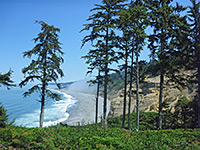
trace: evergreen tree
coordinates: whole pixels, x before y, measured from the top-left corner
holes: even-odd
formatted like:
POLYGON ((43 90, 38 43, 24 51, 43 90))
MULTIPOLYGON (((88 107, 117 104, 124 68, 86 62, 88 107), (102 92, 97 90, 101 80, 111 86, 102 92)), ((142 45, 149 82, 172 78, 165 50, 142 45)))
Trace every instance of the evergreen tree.
POLYGON ((191 77, 194 78, 196 78, 196 82, 198 86, 198 91, 197 89, 198 97, 197 95, 198 103, 198 123, 198 128, 200 128, 200 2, 198 2, 195 0, 190 0, 192 4, 193 5, 189 7, 190 10, 188 11, 189 19, 190 23, 191 21, 191 28, 190 32, 191 34, 189 40, 190 38, 190 46, 188 50, 190 51, 190 59, 189 64, 186 68, 196 72, 193 74, 195 75, 191 77), (196 69, 198 71, 195 71, 196 69))
POLYGON ((124 64, 119 66, 121 72, 123 69, 124 75, 124 98, 123 111, 122 128, 125 128, 125 116, 126 112, 127 96, 127 92, 128 74, 128 62, 132 41, 130 33, 128 26, 128 22, 126 21, 130 21, 126 14, 125 13, 126 10, 121 10, 119 14, 120 16, 117 22, 118 22, 118 29, 123 32, 121 37, 119 36, 116 37, 116 48, 120 48, 119 49, 118 55, 121 60, 124 61, 124 64))
POLYGON ((162 128, 162 106, 163 96, 164 76, 167 74, 176 74, 174 73, 178 70, 173 70, 170 68, 174 68, 173 63, 176 59, 176 54, 179 49, 175 46, 176 38, 181 37, 182 27, 183 26, 184 26, 185 21, 184 17, 180 17, 180 12, 186 9, 184 8, 179 5, 173 6, 171 2, 173 1, 171 0, 150 0, 148 2, 151 14, 150 15, 151 21, 151 25, 153 28, 153 34, 149 36, 149 43, 150 41, 149 47, 151 51, 151 56, 157 64, 159 68, 160 80, 160 84, 159 105, 158 124, 158 128, 162 128))
POLYGON ((25 76, 25 77, 19 85, 22 87, 26 85, 30 82, 34 82, 35 80, 39 81, 39 83, 35 85, 22 95, 26 97, 33 93, 37 92, 40 94, 40 98, 42 98, 38 101, 41 103, 40 124, 39 127, 42 128, 43 126, 45 101, 49 98, 51 98, 55 100, 60 100, 60 95, 55 93, 54 93, 47 88, 49 83, 50 82, 54 81, 59 89, 61 87, 60 86, 57 82, 58 78, 64 76, 62 69, 60 69, 60 66, 64 61, 62 57, 63 53, 60 46, 61 44, 58 40, 58 36, 57 32, 60 32, 60 29, 53 26, 51 26, 42 21, 36 21, 36 23, 38 23, 42 26, 41 29, 42 30, 38 35, 37 37, 33 39, 35 43, 37 43, 33 49, 28 51, 24 52, 24 57, 32 58, 32 60, 30 64, 26 67, 22 69, 22 71, 25 76))
POLYGON ((15 86, 16 86, 12 80, 11 81, 11 76, 13 71, 11 70, 10 69, 7 73, 3 74, 0 73, 0 86, 3 85, 7 87, 7 89, 10 89, 10 87, 15 86))
MULTIPOLYGON (((7 87, 7 89, 10 89, 10 87, 15 86, 16 86, 12 80, 11 79, 11 75, 13 71, 11 70, 10 69, 7 73, 3 74, 0 73, 0 88, 2 84, 3 85, 7 87)), ((2 128, 6 127, 6 126, 8 123, 8 119, 9 115, 6 114, 7 111, 4 107, 0 101, 0 128, 2 128)), ((13 121, 9 124, 11 124, 15 121, 13 121)))
MULTIPOLYGON (((122 37, 118 37, 117 40, 118 42, 116 43, 117 47, 123 52, 119 52, 119 58, 121 58, 124 62, 124 63, 121 67, 120 71, 124 70, 124 98, 123 113, 122 128, 126 127, 125 126, 125 119, 126 121, 125 117, 126 111, 127 95, 127 91, 128 75, 128 59, 130 51, 130 46, 131 48, 130 42, 131 44, 130 39, 131 41, 130 36, 127 30, 123 30, 124 28, 125 27, 121 27, 123 32, 123 36, 122 37)), ((123 26, 124 26, 124 24, 120 25, 123 26)), ((121 22, 121 17, 120 20, 121 22)))
POLYGON ((10 116, 6 114, 7 110, 3 107, 2 103, 0 101, 0 128, 2 128, 6 127, 6 126, 8 123, 8 116, 10 116))
MULTIPOLYGON (((142 50, 146 36, 145 30, 148 24, 147 15, 147 10, 142 1, 141 0, 137 0, 133 2, 132 1, 130 7, 126 10, 122 11, 120 19, 123 25, 121 25, 122 27, 123 32, 127 34, 126 37, 127 37, 132 41, 130 44, 130 50, 129 54, 132 53, 131 56, 131 76, 130 74, 131 80, 130 84, 129 97, 128 117, 128 127, 130 130, 130 113, 131 101, 132 85, 133 65, 133 56, 135 52, 136 58, 136 92, 136 96, 137 120, 137 132, 139 129, 139 66, 138 61, 140 50, 142 50)), ((124 101, 124 107, 122 127, 124 127, 125 122, 125 112, 126 108, 125 105, 126 101, 124 101)))
POLYGON ((94 43, 95 47, 101 46, 99 50, 103 50, 104 51, 99 53, 103 54, 101 58, 102 58, 101 67, 103 71, 104 96, 103 117, 104 121, 106 126, 107 126, 106 116, 107 110, 107 97, 108 81, 108 77, 110 69, 109 65, 117 61, 116 53, 115 52, 113 48, 114 48, 115 38, 115 32, 114 32, 116 24, 116 20, 117 12, 123 7, 122 2, 126 1, 124 0, 102 0, 102 5, 96 4, 95 3, 95 8, 94 8, 90 11, 95 12, 95 13, 88 18, 87 21, 91 21, 91 23, 83 25, 86 27, 80 32, 87 30, 91 30, 90 34, 84 37, 82 47, 86 42, 90 42, 94 43))
POLYGON ((134 56, 134 51, 132 48, 131 57, 131 62, 130 69, 131 67, 130 74, 130 82, 129 93, 129 97, 128 112, 128 128, 130 131, 130 122, 131 108, 131 104, 132 90, 133 76, 133 70, 134 56))

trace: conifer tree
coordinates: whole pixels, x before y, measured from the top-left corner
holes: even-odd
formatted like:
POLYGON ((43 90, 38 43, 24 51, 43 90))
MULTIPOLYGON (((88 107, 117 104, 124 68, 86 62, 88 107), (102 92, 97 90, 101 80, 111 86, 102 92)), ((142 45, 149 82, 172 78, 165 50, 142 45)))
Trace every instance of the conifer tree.
POLYGON ((149 1, 148 2, 150 11, 151 11, 150 17, 151 19, 151 27, 153 27, 153 32, 154 33, 149 36, 149 43, 150 41, 149 47, 151 51, 151 58, 156 62, 158 67, 159 67, 160 81, 159 107, 158 122, 158 128, 162 128, 162 112, 163 92, 164 80, 164 76, 168 74, 175 74, 175 71, 179 71, 177 69, 173 70, 174 67, 173 60, 175 63, 177 51, 181 50, 179 48, 175 46, 176 39, 181 36, 182 28, 184 25, 185 17, 181 17, 180 14, 181 10, 182 11, 186 9, 179 5, 173 6, 172 4, 172 0, 151 0, 149 1))
POLYGON ((41 31, 36 38, 33 39, 36 44, 35 47, 31 50, 24 52, 24 57, 27 57, 32 59, 31 63, 26 67, 22 69, 22 71, 25 76, 25 78, 21 81, 20 86, 21 87, 25 86, 30 82, 34 82, 36 79, 39 83, 30 88, 28 91, 23 94, 24 98, 36 92, 40 94, 40 98, 39 102, 41 103, 40 122, 39 128, 43 128, 44 114, 44 109, 46 100, 49 98, 56 100, 60 100, 60 95, 55 93, 51 91, 47 88, 50 81, 51 82, 55 82, 58 88, 61 86, 57 83, 59 76, 62 77, 64 76, 63 72, 59 65, 65 61, 62 57, 63 53, 60 46, 61 44, 58 40, 58 34, 56 33, 60 32, 60 29, 53 26, 51 26, 42 21, 37 21, 35 22, 41 25, 41 31))
MULTIPOLYGON (((2 85, 7 87, 7 89, 10 89, 10 87, 17 86, 13 83, 15 82, 11 80, 11 75, 13 71, 11 70, 10 69, 7 73, 3 74, 0 73, 0 88, 1 86, 2 85)), ((9 115, 6 114, 7 111, 4 107, 0 101, 0 128, 6 127, 6 126, 8 123, 8 119, 9 115)), ((9 124, 11 124, 15 121, 13 121, 9 124)))
POLYGON ((6 114, 7 111, 4 107, 0 101, 0 128, 2 128, 6 127, 7 122, 8 124, 8 119, 9 115, 6 114))
POLYGON ((117 26, 120 31, 122 31, 122 35, 121 37, 119 36, 116 37, 116 48, 120 49, 119 50, 118 55, 121 60, 124 61, 124 64, 119 66, 120 67, 120 71, 124 70, 124 94, 123 111, 122 128, 125 128, 125 123, 126 117, 125 119, 126 112, 127 96, 127 92, 128 74, 128 61, 131 47, 132 41, 131 36, 128 25, 129 17, 128 19, 126 13, 126 9, 124 9, 120 11, 119 16, 120 16, 118 20, 117 21, 117 26))
POLYGON ((117 37, 117 41, 119 41, 115 44, 118 46, 115 46, 121 50, 121 52, 119 52, 119 58, 121 58, 124 62, 124 64, 122 65, 120 70, 124 70, 124 98, 123 113, 122 128, 126 127, 125 126, 125 119, 126 121, 125 117, 126 111, 127 95, 127 91, 128 75, 128 59, 130 51, 131 45, 131 39, 129 34, 127 30, 128 29, 123 29, 127 27, 121 27, 125 25, 122 22, 122 18, 120 18, 121 23, 122 23, 119 27, 119 29, 120 27, 123 33, 122 37, 117 37))
MULTIPOLYGON (((131 54, 131 68, 130 83, 129 98, 128 117, 128 127, 130 130, 130 113, 131 101, 132 85, 133 65, 133 56, 135 52, 136 60, 136 92, 136 99, 137 105, 136 103, 137 113, 137 132, 139 129, 139 67, 138 62, 139 54, 140 50, 142 50, 146 36, 145 30, 148 24, 147 15, 147 10, 142 1, 140 0, 135 0, 137 1, 132 1, 128 9, 121 12, 120 20, 122 23, 120 24, 123 24, 121 29, 122 29, 124 33, 128 33, 126 36, 126 38, 128 34, 129 41, 130 39, 131 41, 129 45, 130 50, 129 54, 131 54)), ((124 127, 125 116, 125 112, 126 108, 124 107, 122 127, 124 127)), ((126 101, 123 102, 126 103, 126 101)))
POLYGON ((114 31, 116 27, 116 20, 117 12, 123 7, 122 2, 126 1, 124 0, 102 0, 102 5, 96 4, 95 3, 95 8, 94 8, 90 11, 95 12, 95 13, 88 18, 87 21, 91 21, 89 22, 91 23, 83 25, 85 26, 83 30, 80 31, 90 31, 92 32, 88 35, 84 37, 82 46, 84 46, 86 42, 90 42, 94 43, 95 47, 97 47, 97 45, 101 47, 100 49, 103 50, 102 54, 102 60, 101 64, 103 72, 104 95, 103 118, 106 126, 107 126, 106 116, 107 110, 107 99, 108 79, 109 71, 112 69, 108 66, 114 62, 117 62, 117 57, 115 52, 113 48, 114 48, 115 38, 115 33, 114 31))
POLYGON ((197 94, 198 104, 198 109, 197 107, 198 113, 198 128, 200 128, 200 2, 198 2, 195 0, 190 0, 192 4, 193 5, 188 8, 190 9, 188 12, 189 17, 189 21, 191 22, 190 26, 191 26, 190 34, 190 38, 189 38, 191 42, 190 45, 190 49, 188 49, 190 52, 190 59, 188 67, 187 65, 187 69, 193 70, 191 71, 197 70, 192 77, 193 79, 194 77, 196 78, 196 82, 198 86, 198 91, 197 89, 198 96, 197 94))
POLYGON ((0 87, 2 85, 7 87, 7 89, 10 89, 10 87, 15 86, 17 86, 13 83, 15 82, 11 80, 11 76, 13 71, 11 70, 10 69, 7 73, 3 74, 0 73, 0 87))

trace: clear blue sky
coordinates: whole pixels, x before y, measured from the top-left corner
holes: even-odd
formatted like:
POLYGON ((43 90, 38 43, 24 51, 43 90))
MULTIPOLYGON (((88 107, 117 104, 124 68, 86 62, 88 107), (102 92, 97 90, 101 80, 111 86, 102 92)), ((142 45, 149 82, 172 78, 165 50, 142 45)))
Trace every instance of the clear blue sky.
MULTIPOLYGON (((34 47, 33 37, 34 39, 40 31, 40 25, 35 23, 36 20, 43 21, 50 25, 53 25, 61 29, 60 37, 60 41, 63 45, 62 44, 62 49, 65 53, 64 57, 65 61, 62 67, 66 76, 60 81, 64 82, 77 80, 85 78, 85 75, 87 70, 87 66, 84 60, 80 58, 87 53, 89 48, 89 44, 82 49, 80 49, 81 43, 81 39, 87 34, 78 32, 83 28, 83 24, 87 23, 86 19, 92 14, 88 11, 94 7, 94 3, 100 4, 102 0, 0 0, 0 72, 3 73, 7 72, 10 68, 14 71, 13 75, 13 79, 18 83, 23 79, 23 75, 21 72, 22 68, 26 66, 30 63, 30 59, 24 58, 22 52, 30 50, 34 47)), ((147 59, 148 53, 149 53, 146 49, 141 55, 141 59, 147 59)), ((189 0, 179 0, 180 4, 186 5, 190 4, 189 0)))

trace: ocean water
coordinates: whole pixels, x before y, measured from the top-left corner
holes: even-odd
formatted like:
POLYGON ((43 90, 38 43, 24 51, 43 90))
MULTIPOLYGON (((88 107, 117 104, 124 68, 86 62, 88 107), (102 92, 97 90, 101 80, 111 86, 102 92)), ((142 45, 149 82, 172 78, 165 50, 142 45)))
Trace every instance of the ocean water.
MULTIPOLYGON (((24 98, 23 97, 23 93, 28 90, 23 88, 22 89, 18 88, 13 88, 10 90, 5 89, 7 88, 0 88, 0 100, 7 111, 7 114, 10 114, 9 119, 11 122, 14 118, 15 120, 14 125, 18 126, 33 127, 38 127, 39 125, 39 121, 40 109, 41 105, 39 101, 38 103, 39 98, 38 93, 35 93, 28 97, 24 98)), ((45 127, 58 124, 63 121, 67 120, 73 110, 76 108, 78 100, 77 100, 71 96, 57 90, 52 90, 62 95, 62 100, 58 101, 51 100, 47 100, 45 104, 44 120, 44 124, 43 124, 45 127)))

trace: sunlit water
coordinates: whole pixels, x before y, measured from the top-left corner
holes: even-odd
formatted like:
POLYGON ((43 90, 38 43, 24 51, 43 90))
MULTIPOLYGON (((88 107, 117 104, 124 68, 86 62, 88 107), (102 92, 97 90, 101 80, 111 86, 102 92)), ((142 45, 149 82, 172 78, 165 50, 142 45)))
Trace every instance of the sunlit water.
MULTIPOLYGON (((30 97, 25 98, 24 99, 22 95, 26 90, 27 89, 13 88, 10 90, 5 89, 7 88, 0 88, 0 100, 7 111, 7 114, 10 114, 9 119, 10 121, 14 119, 16 119, 15 120, 14 124, 18 126, 33 127, 37 127, 39 126, 39 122, 40 108, 41 106, 39 101, 38 103, 39 97, 37 93, 32 94, 30 97)), ((73 111, 77 104, 77 100, 75 99, 71 96, 59 91, 55 91, 61 94, 62 96, 62 100, 58 101, 48 100, 45 104, 44 122, 44 126, 49 126, 58 124, 63 121, 67 120, 71 113, 73 111)))

